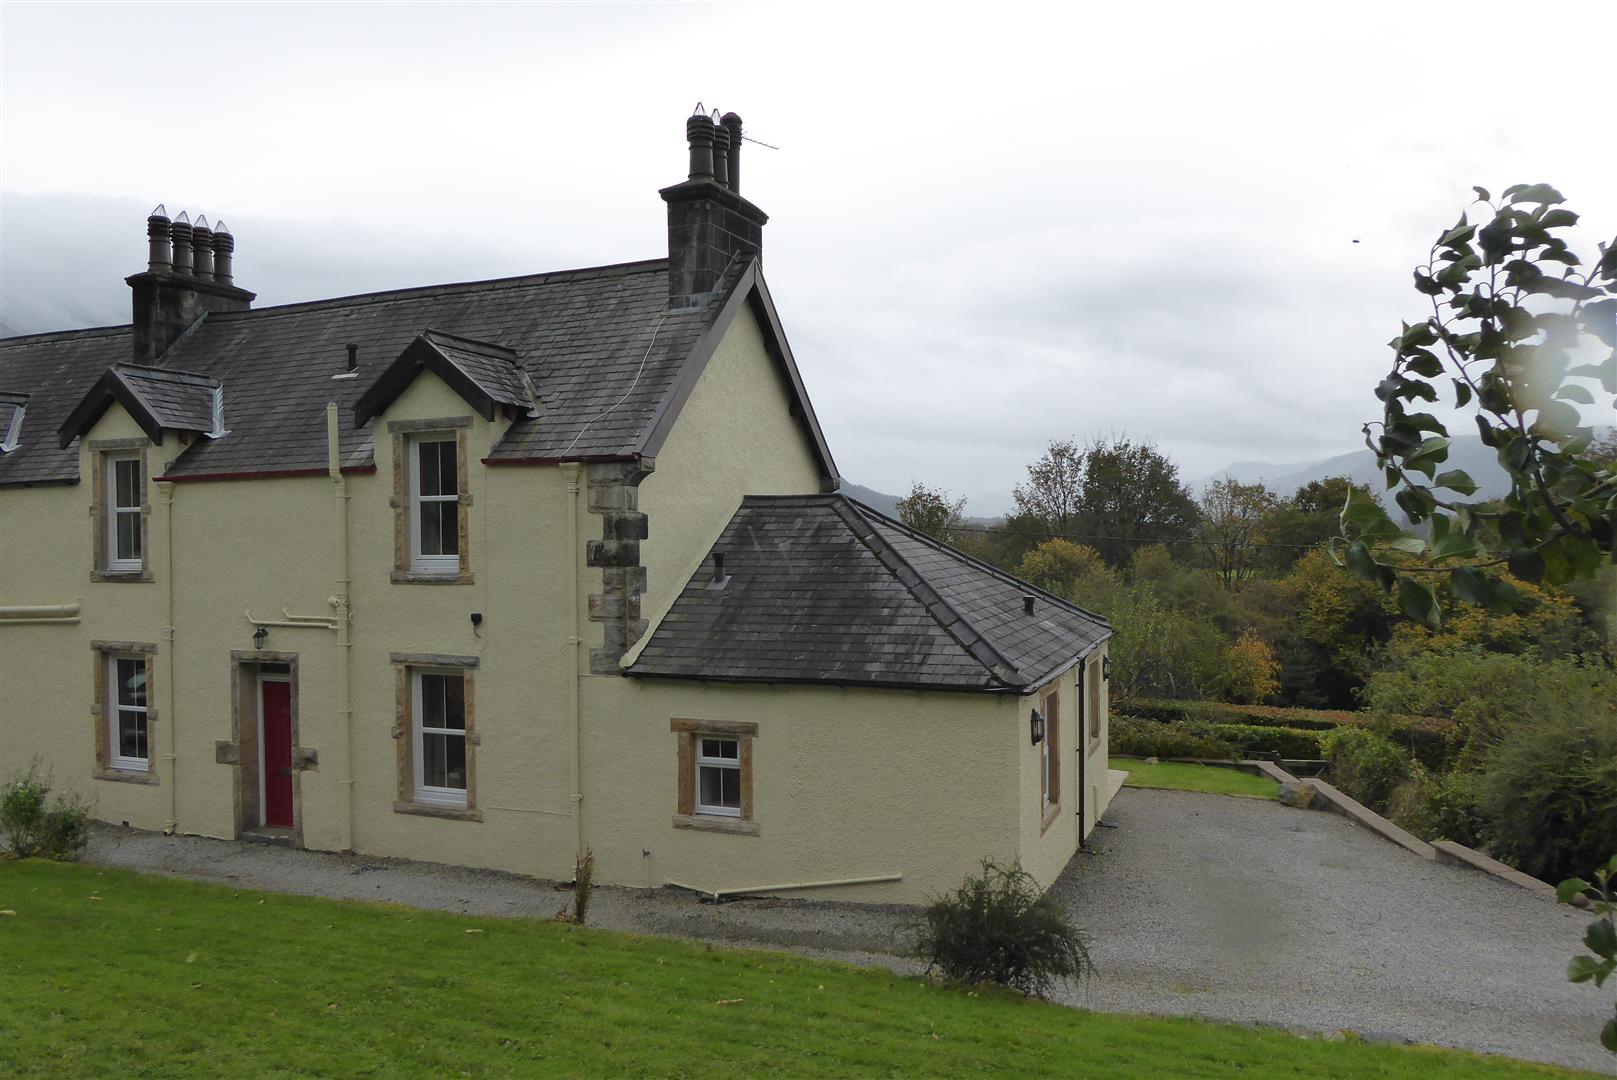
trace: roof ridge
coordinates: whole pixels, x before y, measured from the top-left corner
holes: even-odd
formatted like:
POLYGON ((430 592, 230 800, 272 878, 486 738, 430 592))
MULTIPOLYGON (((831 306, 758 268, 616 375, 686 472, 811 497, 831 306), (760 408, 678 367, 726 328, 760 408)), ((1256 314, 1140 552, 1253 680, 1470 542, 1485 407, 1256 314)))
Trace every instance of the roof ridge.
POLYGON ((1111 626, 1105 617, 1082 607, 1060 596, 1031 583, 884 514, 849 496, 841 496, 858 505, 867 515, 873 515, 885 523, 905 533, 918 542, 930 546, 985 572, 1004 582, 1033 592, 1075 613, 1111 626))
POLYGON ((846 496, 831 492, 826 496, 832 509, 938 624, 952 638, 999 682, 1012 687, 1026 686, 1028 679, 967 618, 944 599, 861 512, 867 508, 846 496), (962 626, 969 634, 960 633, 962 626))
POLYGON ((482 287, 517 288, 570 281, 590 280, 611 276, 616 272, 624 276, 652 272, 666 267, 667 257, 654 259, 458 282, 446 282, 299 301, 244 310, 212 313, 213 318, 226 321, 249 320, 257 316, 291 314, 313 308, 351 306, 363 303, 382 303, 400 301, 438 292, 482 287))
POLYGON ((19 345, 29 343, 35 343, 48 339, 66 339, 81 336, 111 336, 132 332, 132 324, 115 324, 104 326, 48 331, 4 337, 0 337, 0 347, 19 345))
POLYGON ((496 350, 514 363, 517 355, 516 350, 502 344, 484 339, 474 338, 441 330, 429 326, 422 329, 420 336, 430 335, 437 338, 445 339, 452 343, 469 345, 496 350))

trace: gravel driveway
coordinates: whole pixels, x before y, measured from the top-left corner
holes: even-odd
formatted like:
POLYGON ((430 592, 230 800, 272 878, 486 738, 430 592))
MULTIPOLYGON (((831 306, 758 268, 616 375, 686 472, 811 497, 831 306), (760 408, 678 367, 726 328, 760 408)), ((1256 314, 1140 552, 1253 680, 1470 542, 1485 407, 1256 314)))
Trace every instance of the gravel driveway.
MULTIPOLYGON (((1564 981, 1565 964, 1577 951, 1587 917, 1473 871, 1431 864, 1327 812, 1290 810, 1272 802, 1180 792, 1124 789, 1106 815, 1116 829, 1098 829, 1053 888, 1088 932, 1099 975, 1062 995, 1071 1004, 1110 1011, 1189 1015, 1315 1031, 1353 1030, 1366 1038, 1436 1043, 1617 1073, 1617 1063, 1595 1041, 1612 996, 1564 981)), ((87 862, 276 891, 397 903, 475 915, 550 917, 569 903, 567 891, 516 876, 398 860, 329 854, 101 827, 95 830, 87 862)), ((899 955, 912 908, 760 899, 710 904, 677 890, 634 890, 599 887, 592 898, 591 924, 602 928, 792 950, 806 955, 915 971, 917 965, 899 955)))
POLYGON ((1069 1002, 1101 1010, 1189 1015, 1323 1031, 1352 1030, 1368 1038, 1432 1043, 1617 1073, 1617 1058, 1598 1047, 1598 1027, 1611 1014, 1612 994, 1565 981, 1566 962, 1578 952, 1588 917, 1477 872, 1429 863, 1329 812, 1292 810, 1264 800, 1130 788, 1118 794, 1105 818, 1119 827, 1097 830, 1054 888, 1089 934, 1099 976, 1066 995, 1069 1002))

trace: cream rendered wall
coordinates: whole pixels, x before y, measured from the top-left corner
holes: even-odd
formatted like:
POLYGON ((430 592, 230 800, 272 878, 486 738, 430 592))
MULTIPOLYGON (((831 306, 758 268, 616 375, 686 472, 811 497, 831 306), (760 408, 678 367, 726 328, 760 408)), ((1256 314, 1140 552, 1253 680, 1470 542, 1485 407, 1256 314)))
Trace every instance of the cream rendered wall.
POLYGON ((813 449, 797 418, 790 416, 791 397, 788 385, 768 353, 759 325, 749 308, 735 317, 693 390, 656 459, 656 470, 640 484, 639 509, 648 515, 649 537, 642 545, 642 562, 647 568, 647 592, 643 600, 643 613, 652 620, 671 604, 747 494, 817 494, 822 487, 813 449))
POLYGON ((782 685, 747 685, 597 678, 586 681, 586 839, 595 852, 602 880, 650 888, 672 882, 708 891, 901 873, 903 881, 812 890, 801 895, 875 902, 917 903, 957 884, 982 858, 1013 859, 1019 841, 1014 803, 1018 787, 1015 698, 988 695, 782 685), (674 827, 678 787, 677 736, 669 729, 672 718, 758 723, 753 749, 755 837, 674 827))
MULTIPOLYGON (((1092 745, 1087 738, 1087 715, 1082 729, 1079 725, 1078 666, 1073 667, 1040 688, 1038 693, 1019 698, 1020 793, 1019 814, 1022 865, 1042 886, 1051 886, 1070 860, 1082 840, 1078 833, 1078 799, 1085 799, 1084 827, 1088 833, 1107 806, 1106 767, 1109 730, 1109 711, 1104 686, 1099 696, 1102 708, 1101 738, 1092 745), (1030 741, 1031 712, 1053 687, 1059 696, 1060 807, 1047 828, 1043 825, 1041 749, 1030 741), (1079 753, 1085 756, 1085 791, 1078 791, 1079 753)), ((1099 666, 1107 652, 1104 643, 1084 661, 1099 666)))

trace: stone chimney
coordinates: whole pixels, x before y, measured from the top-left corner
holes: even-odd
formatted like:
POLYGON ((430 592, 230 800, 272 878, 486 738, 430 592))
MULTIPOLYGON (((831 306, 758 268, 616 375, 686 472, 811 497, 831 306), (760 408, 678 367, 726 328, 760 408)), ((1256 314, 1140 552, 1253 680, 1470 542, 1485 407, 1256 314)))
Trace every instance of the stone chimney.
POLYGON ((738 193, 742 120, 734 113, 726 114, 719 124, 700 110, 685 122, 689 153, 689 173, 687 181, 659 191, 668 206, 669 261, 669 304, 675 308, 704 305, 726 273, 761 254, 761 233, 768 216, 738 193))
POLYGON ((234 240, 222 222, 213 231, 202 216, 193 227, 184 211, 171 221, 163 205, 157 206, 148 218, 148 269, 125 279, 132 289, 133 313, 132 323, 133 359, 138 363, 153 363, 206 312, 247 310, 256 295, 233 285, 234 240))

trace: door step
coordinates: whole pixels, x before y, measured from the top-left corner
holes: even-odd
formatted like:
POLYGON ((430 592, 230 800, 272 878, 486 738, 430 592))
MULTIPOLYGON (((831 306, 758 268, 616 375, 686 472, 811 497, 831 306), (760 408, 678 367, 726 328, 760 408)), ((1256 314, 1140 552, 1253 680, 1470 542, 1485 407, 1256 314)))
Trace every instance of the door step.
POLYGON ((293 848, 293 835, 291 829, 272 827, 262 827, 241 832, 239 837, 240 841, 293 848))

